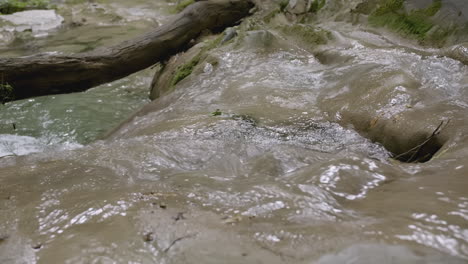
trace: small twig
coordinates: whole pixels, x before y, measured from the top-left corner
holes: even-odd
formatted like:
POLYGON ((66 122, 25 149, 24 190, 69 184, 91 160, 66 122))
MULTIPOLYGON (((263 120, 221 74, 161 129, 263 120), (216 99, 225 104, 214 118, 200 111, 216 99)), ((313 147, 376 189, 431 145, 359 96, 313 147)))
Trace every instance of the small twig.
POLYGON ((436 136, 440 134, 443 129, 450 123, 450 119, 446 123, 442 120, 441 122, 429 137, 428 137, 421 143, 407 151, 398 155, 393 158, 398 159, 414 151, 414 152, 411 156, 406 162, 412 162, 412 161, 426 144, 436 136))
POLYGON ((194 237, 197 235, 195 234, 188 234, 190 235, 185 235, 187 236, 180 237, 171 242, 171 244, 162 252, 166 253, 178 242, 185 239, 194 237))
POLYGON ((436 133, 440 128, 443 123, 443 120, 441 123, 431 135, 432 136, 430 136, 420 144, 419 144, 416 146, 407 151, 396 156, 393 158, 397 159, 410 153, 414 151, 419 149, 432 139, 435 136, 433 135, 437 135, 436 133))
POLYGON ((420 152, 423 147, 434 137, 440 133, 442 125, 444 124, 444 121, 441 121, 441 122, 439 125, 433 132, 420 146, 412 155, 407 161, 408 162, 409 162, 413 161, 414 157, 418 157, 417 156, 420 152))

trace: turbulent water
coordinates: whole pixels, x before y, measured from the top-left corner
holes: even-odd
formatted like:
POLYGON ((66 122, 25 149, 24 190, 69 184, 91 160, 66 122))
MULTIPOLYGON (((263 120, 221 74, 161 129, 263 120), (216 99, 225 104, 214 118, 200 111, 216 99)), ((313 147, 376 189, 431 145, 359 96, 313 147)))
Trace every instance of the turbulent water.
MULTIPOLYGON (((148 104, 146 99, 152 69, 80 94, 44 97, 1 105, 0 166, 0 263, 466 263, 468 259, 468 148, 464 120, 468 111, 468 67, 458 61, 442 56, 436 49, 425 49, 387 33, 383 34, 344 22, 329 21, 320 25, 332 34, 333 40, 321 47, 308 47, 274 29, 252 31, 212 51, 210 55, 216 63, 199 65, 200 71, 179 83, 174 91, 148 104), (367 138, 355 116, 371 119, 370 127, 380 119, 415 118, 406 124, 425 124, 432 132, 442 120, 450 120, 447 139, 441 150, 428 163, 405 163, 390 159, 393 155, 380 144, 367 138), (144 104, 143 109, 106 139, 92 142, 144 104)), ((137 4, 145 15, 150 7, 142 1, 137 4)), ((57 43, 58 35, 37 41, 57 43)), ((400 134, 409 130, 395 131, 395 142, 400 134)), ((18 54, 9 47, 7 54, 18 54)))

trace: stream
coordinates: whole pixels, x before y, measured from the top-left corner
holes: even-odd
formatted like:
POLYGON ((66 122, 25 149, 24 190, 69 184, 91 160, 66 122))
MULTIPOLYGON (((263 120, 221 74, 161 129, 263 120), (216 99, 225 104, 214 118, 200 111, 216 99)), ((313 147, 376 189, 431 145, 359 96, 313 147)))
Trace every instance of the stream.
MULTIPOLYGON (((374 263, 468 263, 468 122, 468 66, 444 55, 440 49, 422 47, 386 31, 353 24, 335 17, 321 20, 320 28, 331 33, 327 45, 308 45, 269 24, 253 29, 210 51, 210 62, 203 61, 192 74, 177 84, 174 90, 151 102, 147 96, 155 69, 148 69, 117 81, 76 94, 48 96, 12 102, 0 107, 0 263, 374 263), (410 149, 401 138, 422 130, 430 135, 442 121, 441 146, 428 162, 411 163, 395 160, 395 148, 410 149), (384 122, 403 124, 396 130, 384 122), (383 122, 381 131, 369 132, 383 122), (393 140, 381 140, 383 134, 393 140)), ((0 56, 28 55, 39 52, 77 52, 120 42, 167 21, 173 4, 167 1, 119 1, 72 4, 67 10, 57 9, 66 21, 80 20, 84 25, 66 24, 44 36, 18 35, 0 48, 0 56)))

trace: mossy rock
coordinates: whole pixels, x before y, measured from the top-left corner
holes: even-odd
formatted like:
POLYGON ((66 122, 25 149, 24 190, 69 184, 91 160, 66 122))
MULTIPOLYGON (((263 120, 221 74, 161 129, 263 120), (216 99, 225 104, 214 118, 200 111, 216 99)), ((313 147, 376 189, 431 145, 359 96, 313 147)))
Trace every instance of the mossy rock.
POLYGON ((197 54, 185 63, 177 67, 176 71, 175 71, 170 84, 172 86, 174 86, 192 73, 194 69, 202 60, 206 58, 206 52, 216 47, 220 44, 222 40, 222 36, 219 36, 213 39, 203 42, 200 49, 197 54))
POLYGON ((293 25, 289 25, 281 27, 282 33, 298 38, 298 39, 314 46, 326 44, 332 37, 331 32, 321 28, 310 26, 312 25, 300 24, 295 24, 293 25))
POLYGON ((434 34, 432 38, 430 32, 435 25, 432 18, 442 7, 442 0, 434 0, 428 7, 421 9, 415 9, 410 11, 406 11, 404 6, 405 0, 383 0, 369 16, 369 23, 374 26, 385 27, 402 34, 416 39, 422 43, 432 42, 431 39, 435 40, 439 43, 432 43, 438 45, 442 45, 445 39, 450 33, 440 29, 435 32, 431 32, 434 34))
POLYGON ((266 30, 250 30, 252 31, 247 31, 243 37, 242 45, 247 48, 253 50, 268 50, 275 47, 277 43, 277 39, 276 38, 270 31, 266 30))
POLYGON ((173 90, 175 86, 192 74, 201 63, 207 60, 214 66, 216 63, 213 58, 209 58, 208 51, 213 49, 220 45, 223 35, 221 34, 217 36, 210 37, 206 40, 201 42, 184 52, 170 58, 170 60, 163 64, 159 65, 159 68, 156 72, 151 85, 150 95, 150 99, 154 100, 165 94, 166 94, 173 90))
POLYGON ((14 100, 14 90, 12 86, 7 83, 1 83, 0 86, 0 103, 4 104, 5 103, 14 100))
POLYGON ((326 2, 326 0, 313 0, 310 4, 310 6, 308 11, 312 13, 316 13, 317 12, 325 6, 326 2))
POLYGON ((264 16, 263 17, 263 21, 267 23, 268 23, 275 17, 279 14, 283 12, 282 11, 279 7, 278 9, 275 9, 271 11, 264 16))
POLYGON ((167 93, 173 90, 173 86, 184 79, 189 76, 198 62, 194 64, 195 57, 198 55, 202 48, 202 44, 198 44, 193 47, 185 52, 172 57, 170 60, 158 66, 158 68, 154 76, 151 84, 150 95, 150 99, 154 100, 167 93))
POLYGON ((462 43, 452 46, 448 47, 442 50, 442 55, 455 59, 466 65, 468 65, 468 42, 464 42, 466 43, 462 43))
POLYGON ((374 0, 375 1, 364 1, 358 4, 357 4, 355 8, 351 9, 351 13, 354 13, 368 15, 372 13, 376 8, 378 4, 378 2, 374 0))

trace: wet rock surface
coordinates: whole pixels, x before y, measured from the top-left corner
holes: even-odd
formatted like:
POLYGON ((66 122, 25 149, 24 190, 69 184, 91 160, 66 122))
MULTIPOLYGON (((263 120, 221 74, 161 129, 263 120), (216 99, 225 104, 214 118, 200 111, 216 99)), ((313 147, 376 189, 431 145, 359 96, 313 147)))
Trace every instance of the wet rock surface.
POLYGON ((30 31, 36 36, 40 36, 45 34, 49 31, 56 29, 60 27, 64 21, 63 17, 57 14, 55 10, 29 10, 7 15, 0 15, 0 20, 8 22, 11 26, 2 27, 2 31, 15 31, 19 32, 30 31))
MULTIPOLYGON (((93 262, 184 263, 259 263, 338 263, 351 259, 366 263, 464 263, 468 257, 466 229, 468 200, 466 196, 468 149, 467 125, 468 103, 467 84, 468 66, 446 54, 458 50, 426 48, 388 33, 334 18, 321 20, 318 26, 333 36, 324 43, 311 43, 305 48, 303 41, 286 34, 278 24, 289 26, 287 18, 279 12, 268 24, 248 20, 239 25, 237 37, 208 51, 205 62, 213 59, 212 67, 200 63, 190 75, 141 109, 105 139, 76 149, 48 149, 39 145, 36 154, 0 157, 0 237, 9 236, 0 243, 0 262, 87 263, 93 262), (444 126, 436 136, 438 149, 426 162, 402 162, 394 157, 418 145, 436 131, 443 120, 444 126)), ((45 98, 8 105, 7 126, 1 128, 3 134, 12 134, 12 123, 17 123, 17 130, 35 138, 53 139, 54 134, 75 142, 84 133, 88 140, 97 137, 94 129, 127 106, 122 98, 135 95, 135 103, 145 97, 153 71, 102 87, 74 98, 45 98), (43 116, 36 129, 49 131, 50 135, 37 132, 27 125, 36 118, 35 111, 43 116), (93 103, 96 111, 84 111, 89 104, 79 105, 80 101, 93 103), (13 118, 12 111, 16 112, 27 111, 13 118), (140 89, 141 95, 131 94, 140 89)), ((359 1, 327 2, 323 12, 332 5, 355 4, 359 1)), ((0 134, 0 150, 4 147, 7 138, 0 134)), ((27 150, 26 145, 16 144, 16 148, 27 150)))

